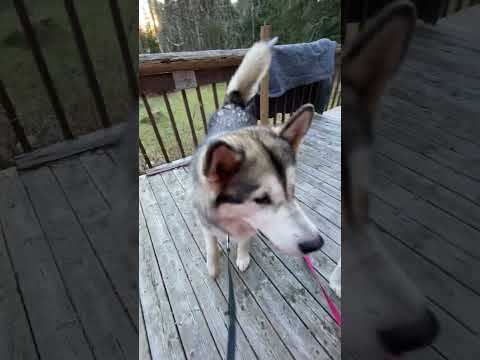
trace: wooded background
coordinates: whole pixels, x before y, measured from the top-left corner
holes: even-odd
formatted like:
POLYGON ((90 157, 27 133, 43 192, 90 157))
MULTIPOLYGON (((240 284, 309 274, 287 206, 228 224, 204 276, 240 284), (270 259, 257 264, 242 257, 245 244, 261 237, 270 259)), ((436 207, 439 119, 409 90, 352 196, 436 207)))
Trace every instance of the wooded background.
POLYGON ((341 0, 240 0, 235 1, 227 0, 142 0, 143 11, 139 14, 145 18, 139 20, 142 25, 139 30, 139 53, 189 51, 199 50, 244 48, 248 47, 259 38, 259 32, 260 26, 266 23, 272 25, 274 35, 279 37, 279 43, 283 44, 313 41, 324 37, 340 42, 341 0))

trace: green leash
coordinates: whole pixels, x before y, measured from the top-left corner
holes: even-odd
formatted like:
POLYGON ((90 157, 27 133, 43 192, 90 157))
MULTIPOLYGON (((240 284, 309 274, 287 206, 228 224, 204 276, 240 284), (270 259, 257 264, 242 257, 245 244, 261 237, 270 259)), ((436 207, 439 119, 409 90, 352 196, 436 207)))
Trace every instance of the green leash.
POLYGON ((232 276, 231 274, 230 253, 230 237, 231 236, 227 235, 227 251, 228 273, 228 284, 229 288, 228 301, 228 313, 229 317, 228 336, 227 355, 226 360, 235 360, 236 329, 235 323, 236 319, 236 307, 232 276))

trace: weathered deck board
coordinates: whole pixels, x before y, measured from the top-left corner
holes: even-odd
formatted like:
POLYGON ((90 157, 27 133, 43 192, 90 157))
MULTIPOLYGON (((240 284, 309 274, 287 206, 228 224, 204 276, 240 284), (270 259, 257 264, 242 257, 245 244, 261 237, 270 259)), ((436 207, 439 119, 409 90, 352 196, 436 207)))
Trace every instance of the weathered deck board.
POLYGON ((139 360, 152 360, 149 343, 148 342, 146 331, 143 311, 140 305, 139 306, 139 311, 138 309, 139 317, 139 360))
MULTIPOLYGON (((123 243, 116 240, 109 226, 111 210, 105 198, 97 188, 95 184, 80 161, 76 159, 70 159, 66 161, 60 161, 50 166, 58 182, 90 241, 94 251, 100 260, 106 274, 123 307, 128 312, 132 325, 138 330, 138 292, 135 282, 129 281, 133 278, 125 264, 128 263, 128 247, 123 243)), ((101 166, 100 159, 96 158, 101 166)))
POLYGON ((95 355, 101 358, 116 357, 138 357, 137 331, 131 321, 125 314, 125 310, 116 294, 101 262, 91 243, 91 239, 79 219, 58 183, 54 173, 47 167, 43 167, 21 174, 22 181, 25 185, 39 219, 42 228, 51 244, 52 250, 71 298, 80 318, 95 355), (95 298, 95 306, 90 300, 95 298))
POLYGON ((0 180, 0 210, 2 226, 7 243, 10 250, 12 262, 18 277, 19 287, 23 295, 26 310, 28 314, 41 357, 47 359, 94 359, 91 346, 85 336, 85 332, 78 313, 73 305, 56 260, 52 253, 50 245, 42 228, 21 180, 14 168, 1 171, 0 180))
POLYGON ((115 174, 115 169, 116 165, 111 155, 103 149, 98 149, 98 150, 87 152, 80 155, 79 159, 84 166, 88 175, 92 178, 93 182, 108 205, 111 206, 112 199, 111 198, 111 194, 112 178, 115 174))
MULTIPOLYGON (((239 272, 232 258, 235 291, 237 298, 237 324, 238 332, 237 357, 244 359, 281 359, 292 358, 339 359, 341 355, 339 333, 325 300, 301 259, 284 256, 259 238, 252 242, 251 254, 252 258, 249 269, 244 273, 239 272)), ((141 233, 149 236, 154 245, 155 253, 163 253, 164 259, 154 271, 167 272, 172 279, 163 279, 174 318, 182 311, 175 311, 174 307, 193 292, 195 303, 203 316, 200 326, 196 328, 206 342, 213 338, 215 345, 210 345, 211 356, 215 354, 225 359, 228 316, 226 315, 228 290, 226 275, 226 258, 224 248, 221 258, 222 274, 214 281, 208 277, 205 262, 205 244, 199 223, 188 200, 188 193, 191 188, 190 175, 186 168, 178 168, 158 174, 140 178, 140 200, 148 232, 141 226, 141 233), (175 289, 170 283, 173 278, 176 284, 175 289)), ((303 148, 298 161, 305 166, 298 178, 299 185, 297 195, 300 205, 317 225, 325 238, 325 246, 313 259, 323 285, 328 288, 328 278, 340 256, 340 145, 340 120, 338 111, 336 117, 315 119, 315 127, 307 139, 308 145, 303 148), (309 194, 313 189, 317 202, 311 201, 309 194)), ((149 327, 156 325, 150 323, 154 318, 145 316, 146 334, 150 337, 149 327)), ((191 334, 183 334, 179 327, 181 342, 190 341, 191 334)), ((150 302, 144 312, 161 312, 150 302)), ((186 358, 195 358, 186 350, 186 358)), ((140 293, 148 299, 151 294, 140 293)), ((152 352, 155 345, 150 341, 152 352)))
POLYGON ((204 314, 190 283, 181 260, 176 249, 175 239, 168 229, 167 223, 164 218, 161 210, 150 183, 144 177, 140 179, 140 199, 146 222, 157 257, 162 253, 162 261, 158 262, 164 285, 170 299, 170 303, 187 358, 198 357, 204 359, 219 359, 220 355, 207 325, 204 314))
POLYGON ((142 209, 140 207, 139 216, 139 292, 140 302, 145 321, 145 328, 147 340, 153 360, 173 359, 185 359, 183 347, 178 334, 178 329, 171 311, 168 298, 164 287, 162 278, 146 224, 142 209))
POLYGON ((17 291, 19 285, 14 271, 3 233, 1 222, 0 223, 0 282, 1 286, 0 311, 0 322, 2 325, 0 328, 0 358, 5 359, 20 359, 31 360, 38 359, 38 355, 34 341, 34 335, 31 331, 29 320, 25 311, 21 293, 17 291))
MULTIPOLYGON (((167 224, 171 232, 176 234, 176 241, 178 253, 182 260, 185 267, 189 274, 189 278, 204 313, 210 330, 213 335, 222 356, 225 357, 227 340, 227 330, 228 318, 225 313, 227 308, 226 295, 221 290, 215 282, 205 276, 202 266, 206 262, 196 243, 192 234, 190 224, 193 220, 188 217, 188 213, 179 210, 181 205, 183 210, 185 205, 183 201, 182 192, 179 192, 180 184, 172 184, 167 191, 161 192, 156 192, 158 200, 163 204, 162 209, 168 209, 164 213, 168 220, 167 224), (178 197, 175 203, 173 197, 178 197)), ((237 353, 239 358, 246 359, 255 357, 254 352, 241 329, 238 336, 237 353)), ((157 186, 166 187, 161 177, 157 177, 158 182, 152 184, 154 190, 157 186)))
MULTIPOLYGON (((244 330, 250 340, 250 343, 258 357, 263 358, 272 358, 276 359, 288 353, 288 351, 270 323, 268 319, 262 311, 236 273, 233 273, 235 289, 238 302, 244 306, 237 307, 237 318, 240 328, 244 330), (260 333, 261 337, 256 338, 260 333)), ((183 193, 174 192, 176 199, 176 204, 181 210, 188 231, 192 234, 191 243, 195 245, 200 252, 203 260, 202 264, 205 264, 206 252, 202 234, 197 220, 194 216, 191 208, 183 193)), ((221 276, 216 281, 223 295, 224 300, 228 297, 227 282, 226 276, 221 276)), ((226 259, 222 256, 221 263, 221 268, 226 270, 226 259)), ((223 307, 225 312, 227 309, 226 302, 223 307)), ((202 274, 204 278, 206 273, 204 268, 202 274)), ((201 270, 200 264, 199 270, 201 270)))
MULTIPOLYGON (((477 60, 480 47, 476 36, 447 25, 450 19, 444 19, 437 27, 419 26, 414 37, 412 48, 385 98, 381 119, 377 122, 375 143, 373 185, 371 193, 371 218, 374 225, 374 231, 399 263, 427 297, 440 322, 441 332, 431 348, 445 359, 471 359, 480 357, 479 319, 477 309, 480 298, 480 284, 478 277, 480 266, 480 165, 478 133, 480 129, 477 119, 480 112, 478 77, 480 66, 477 60)), ((474 27, 478 20, 465 12, 461 24, 474 27)), ((472 8, 478 14, 480 7, 472 8)))
MULTIPOLYGON (((244 281, 247 287, 255 296, 260 306, 274 325, 276 329, 284 339, 289 339, 282 331, 285 332, 285 324, 279 325, 274 321, 287 321, 290 327, 297 326, 299 330, 294 332, 299 335, 298 337, 290 336, 291 341, 286 340, 288 346, 295 357, 305 357, 307 353, 302 352, 314 353, 320 358, 325 358, 326 354, 313 339, 300 333, 305 329, 298 321, 292 312, 278 296, 274 286, 267 281, 264 272, 265 268, 260 269, 259 265, 254 262, 256 258, 252 258, 250 276, 246 276, 246 274, 238 274, 244 281), (260 283, 262 284, 261 288, 257 288, 260 283), (270 307, 265 310, 266 306, 270 307), (299 342, 296 347, 296 342, 299 342)), ((312 321, 312 314, 311 313, 303 320, 312 325, 315 321, 312 321)), ((328 333, 324 333, 320 337, 326 340, 328 333)), ((319 328, 311 327, 310 330, 314 333, 319 328)), ((282 293, 282 297, 288 297, 291 295, 287 293, 282 293)), ((205 276, 205 269, 202 270, 202 276, 205 276)), ((204 265, 204 262, 197 265, 200 266, 204 265)), ((290 288, 289 292, 295 291, 290 288)), ((194 220, 190 218, 189 222, 194 220)), ((202 237, 198 240, 202 241, 202 237)), ((166 177, 170 174, 164 176, 166 177)))

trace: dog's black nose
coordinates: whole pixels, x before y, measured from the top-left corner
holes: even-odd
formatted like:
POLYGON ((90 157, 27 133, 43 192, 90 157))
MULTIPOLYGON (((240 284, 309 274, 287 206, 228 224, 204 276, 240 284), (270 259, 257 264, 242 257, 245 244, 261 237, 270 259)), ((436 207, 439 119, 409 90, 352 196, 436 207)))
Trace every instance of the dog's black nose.
POLYGON ((310 240, 299 243, 299 248, 300 250, 303 254, 307 254, 315 251, 320 249, 323 245, 324 241, 320 235, 318 235, 316 239, 312 240, 310 240))
POLYGON ((414 322, 386 330, 379 331, 378 334, 380 341, 386 350, 391 354, 397 356, 413 350, 425 347, 431 344, 438 334, 440 328, 437 320, 434 314, 430 310, 426 310, 423 316, 414 322))

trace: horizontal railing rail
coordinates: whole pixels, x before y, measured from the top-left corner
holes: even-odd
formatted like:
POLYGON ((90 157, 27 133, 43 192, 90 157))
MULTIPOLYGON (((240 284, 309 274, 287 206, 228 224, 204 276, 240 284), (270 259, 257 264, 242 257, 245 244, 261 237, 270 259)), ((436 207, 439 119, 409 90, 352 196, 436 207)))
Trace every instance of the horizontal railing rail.
MULTIPOLYGON (((139 72, 140 104, 143 109, 140 113, 140 141, 139 148, 144 169, 171 162, 189 156, 207 133, 207 122, 209 114, 220 107, 226 86, 248 49, 236 49, 232 50, 217 50, 139 55, 139 72)), ((319 93, 317 83, 292 89, 279 97, 269 99, 269 122, 273 125, 285 121, 301 105, 308 102, 314 102, 319 93)), ((335 72, 332 80, 332 88, 327 104, 327 109, 340 105, 341 101, 341 48, 337 47, 335 57, 335 72)))

